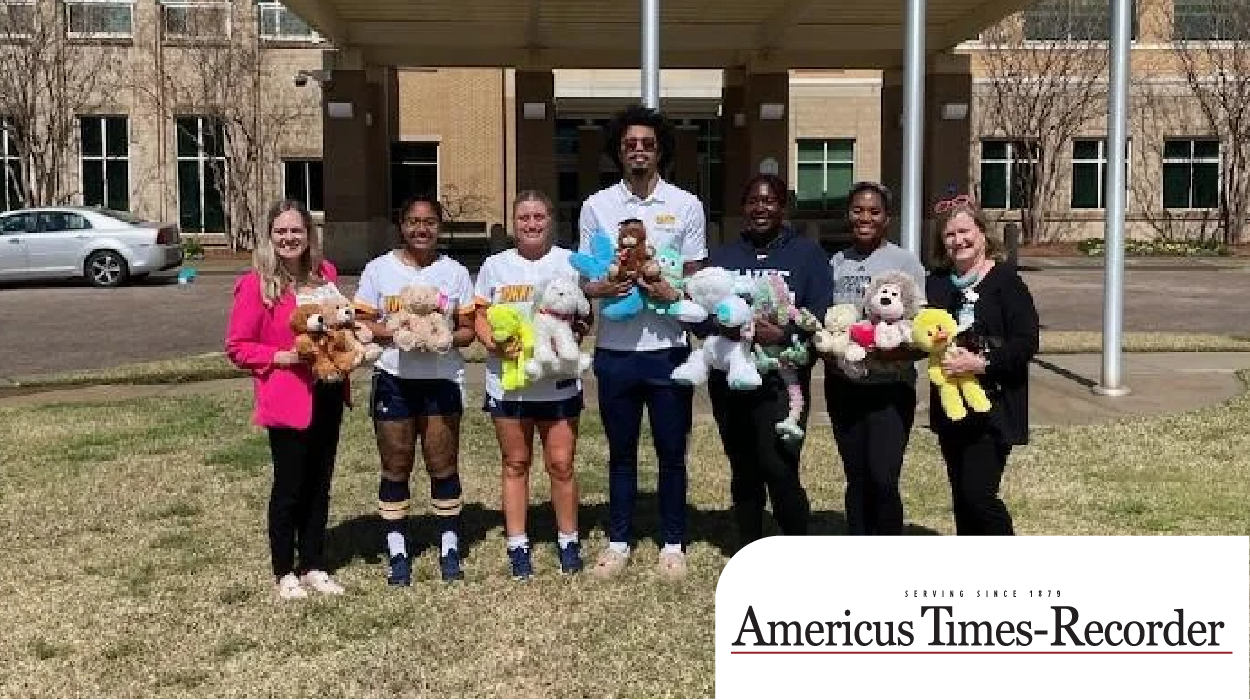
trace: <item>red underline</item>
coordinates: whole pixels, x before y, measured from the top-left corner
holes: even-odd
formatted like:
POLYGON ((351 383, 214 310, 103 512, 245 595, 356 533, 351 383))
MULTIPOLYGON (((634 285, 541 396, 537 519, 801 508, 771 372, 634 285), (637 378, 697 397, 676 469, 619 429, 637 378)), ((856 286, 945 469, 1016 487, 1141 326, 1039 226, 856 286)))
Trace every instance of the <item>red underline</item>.
POLYGON ((1233 655, 1233 651, 731 651, 730 654, 757 655, 819 655, 842 654, 870 654, 875 655, 886 654, 925 655, 938 654, 942 655, 957 654, 988 654, 1003 655, 1040 654, 1053 655, 1060 654, 1069 655, 1073 654, 1094 655, 1158 655, 1162 654, 1177 655, 1233 655))

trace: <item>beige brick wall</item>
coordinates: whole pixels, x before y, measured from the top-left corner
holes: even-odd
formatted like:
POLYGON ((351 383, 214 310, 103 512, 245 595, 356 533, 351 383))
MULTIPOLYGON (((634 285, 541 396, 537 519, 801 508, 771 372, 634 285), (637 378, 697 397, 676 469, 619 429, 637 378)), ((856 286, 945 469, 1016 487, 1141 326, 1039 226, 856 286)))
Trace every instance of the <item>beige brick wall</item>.
POLYGON ((503 69, 465 69, 399 70, 398 140, 435 140, 440 144, 439 159, 440 198, 473 198, 482 204, 467 219, 487 222, 487 226, 503 221, 505 186, 504 131, 508 113, 512 108, 506 94, 507 77, 503 69))

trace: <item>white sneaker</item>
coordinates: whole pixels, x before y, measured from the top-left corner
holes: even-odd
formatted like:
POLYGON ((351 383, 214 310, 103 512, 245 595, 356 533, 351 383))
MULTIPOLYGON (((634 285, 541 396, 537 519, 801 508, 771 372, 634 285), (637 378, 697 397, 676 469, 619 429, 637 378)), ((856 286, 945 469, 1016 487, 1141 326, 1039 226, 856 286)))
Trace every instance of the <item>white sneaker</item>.
POLYGON ((319 593, 333 595, 343 594, 346 590, 331 578, 326 572, 318 570, 313 570, 306 573, 300 580, 303 585, 319 593))
POLYGON ((302 587, 298 578, 293 574, 287 574, 279 580, 276 587, 278 598, 284 600, 304 598, 308 597, 308 592, 302 587))

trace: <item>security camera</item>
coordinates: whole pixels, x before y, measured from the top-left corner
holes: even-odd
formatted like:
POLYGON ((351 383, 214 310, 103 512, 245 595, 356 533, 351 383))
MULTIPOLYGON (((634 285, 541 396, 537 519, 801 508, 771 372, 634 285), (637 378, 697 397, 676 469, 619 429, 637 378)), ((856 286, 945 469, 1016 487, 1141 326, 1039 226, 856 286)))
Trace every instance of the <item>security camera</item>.
POLYGON ((294 85, 297 87, 303 87, 307 85, 308 81, 308 77, 305 73, 300 73, 294 76, 294 85))

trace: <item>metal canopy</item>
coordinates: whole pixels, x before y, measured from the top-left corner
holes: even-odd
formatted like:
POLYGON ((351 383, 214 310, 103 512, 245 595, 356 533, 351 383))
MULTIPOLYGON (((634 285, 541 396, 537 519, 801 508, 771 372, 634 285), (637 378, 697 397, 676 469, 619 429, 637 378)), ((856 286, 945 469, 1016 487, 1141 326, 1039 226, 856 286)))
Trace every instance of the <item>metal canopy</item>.
MULTIPOLYGON (((538 68, 638 68, 640 64, 639 34, 642 23, 641 2, 633 0, 283 0, 285 4, 340 48, 358 50, 363 63, 378 65, 459 67, 463 66, 538 68)), ((852 3, 841 0, 784 0, 769 2, 738 0, 663 0, 660 9, 660 61, 664 68, 720 68, 738 66, 761 70, 800 68, 887 68, 903 66, 906 0, 852 3)), ((927 0, 924 44, 930 55, 973 37, 985 26, 1030 4, 1031 0, 927 0)))

